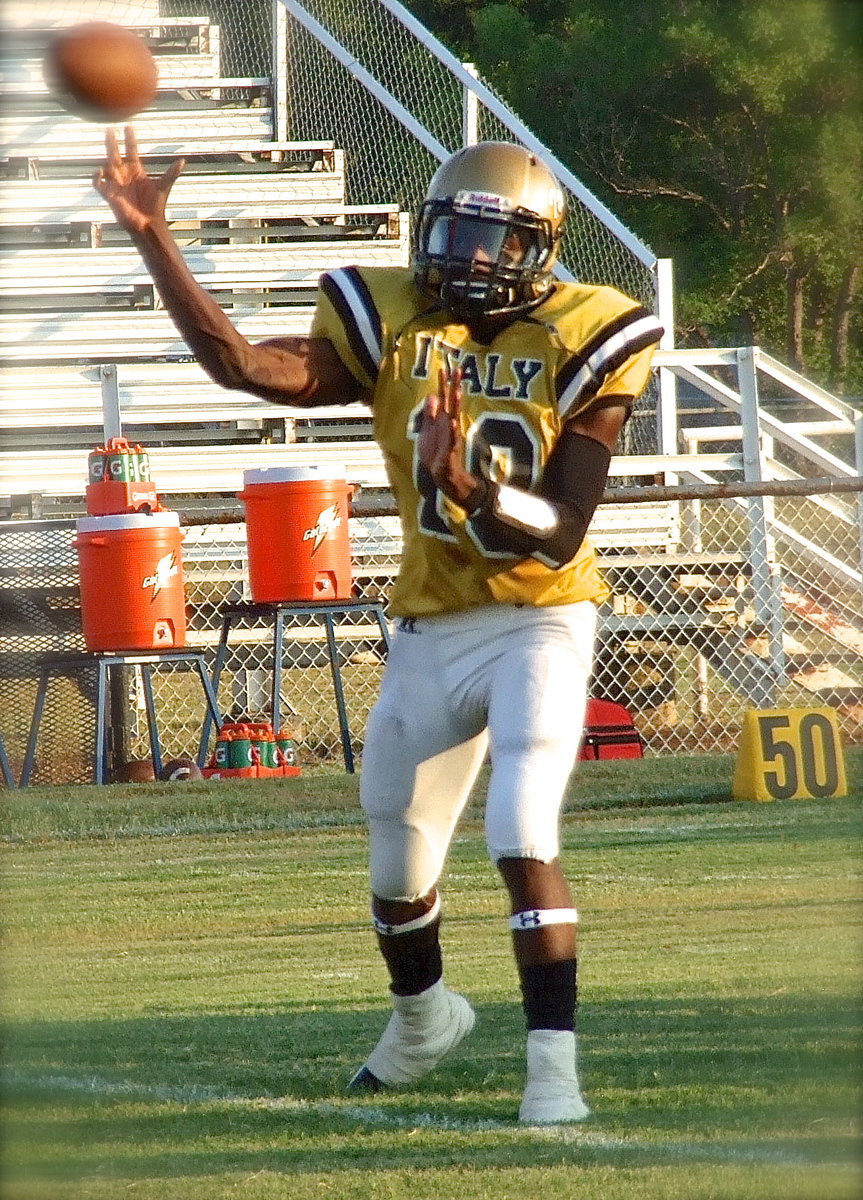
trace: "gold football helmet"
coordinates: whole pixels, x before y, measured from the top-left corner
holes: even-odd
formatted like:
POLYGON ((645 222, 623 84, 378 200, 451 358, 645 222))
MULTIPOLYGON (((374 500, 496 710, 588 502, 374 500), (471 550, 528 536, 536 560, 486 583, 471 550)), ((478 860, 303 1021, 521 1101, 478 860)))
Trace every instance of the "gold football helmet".
POLYGON ((566 201, 560 185, 541 159, 520 145, 501 142, 482 142, 455 153, 434 174, 419 213, 413 259, 417 285, 458 316, 468 320, 497 315, 517 314, 539 303, 552 287, 551 271, 561 239, 566 213, 566 201))

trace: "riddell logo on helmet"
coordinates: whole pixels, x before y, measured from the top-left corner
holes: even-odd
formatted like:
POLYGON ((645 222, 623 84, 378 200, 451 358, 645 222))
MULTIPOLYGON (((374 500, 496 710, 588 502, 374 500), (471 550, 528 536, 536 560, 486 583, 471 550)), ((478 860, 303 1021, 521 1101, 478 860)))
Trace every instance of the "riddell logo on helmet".
POLYGON ((456 206, 491 208, 502 210, 511 209, 512 203, 510 199, 499 194, 478 191, 462 190, 455 195, 454 202, 456 206))
POLYGON ((311 557, 315 554, 324 540, 331 531, 337 529, 342 523, 342 518, 340 514, 338 504, 334 504, 320 512, 315 525, 305 530, 302 538, 304 542, 313 540, 314 544, 311 550, 311 557))
POLYGON ((142 590, 152 587, 153 591, 151 601, 156 597, 161 590, 167 586, 170 579, 178 574, 178 568, 174 552, 173 551, 159 559, 154 573, 144 578, 142 582, 142 590))

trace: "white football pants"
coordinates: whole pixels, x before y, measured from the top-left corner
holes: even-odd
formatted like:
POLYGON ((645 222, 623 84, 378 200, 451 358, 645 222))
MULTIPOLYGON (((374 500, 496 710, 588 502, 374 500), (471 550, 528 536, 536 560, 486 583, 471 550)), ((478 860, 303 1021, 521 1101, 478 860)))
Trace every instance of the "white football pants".
POLYGON ((490 858, 517 857, 549 861, 559 854, 559 813, 581 736, 596 628, 596 607, 587 601, 565 606, 545 607, 495 605, 462 613, 398 621, 378 701, 370 714, 362 762, 361 803, 369 821, 371 887, 374 894, 390 900, 414 900, 426 894, 438 880, 455 827, 488 749, 492 768, 485 810, 485 834, 490 858))

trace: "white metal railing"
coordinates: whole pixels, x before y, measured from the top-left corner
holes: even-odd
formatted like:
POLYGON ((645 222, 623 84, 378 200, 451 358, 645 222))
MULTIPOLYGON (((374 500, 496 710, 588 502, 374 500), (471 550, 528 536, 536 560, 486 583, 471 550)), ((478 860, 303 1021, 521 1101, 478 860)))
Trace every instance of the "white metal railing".
MULTIPOLYGON (((863 475, 863 439, 860 415, 852 406, 809 381, 755 346, 709 350, 659 350, 656 361, 660 370, 688 383, 714 402, 719 413, 726 409, 739 419, 733 424, 688 424, 679 430, 683 450, 698 459, 705 444, 741 448, 745 481, 805 479, 809 475, 840 479, 863 475), (768 409, 784 407, 798 409, 788 421, 768 409), (785 390, 783 396, 769 395, 777 382, 785 390), (833 444, 828 449, 818 439, 830 438, 833 444), (768 399, 762 392, 767 380, 768 399)), ((748 524, 751 577, 758 617, 770 631, 770 659, 778 678, 785 672, 782 645, 783 613, 783 578, 795 579, 805 561, 818 574, 822 593, 831 578, 847 607, 849 595, 857 597, 856 611, 863 609, 859 602, 863 585, 863 505, 859 497, 850 503, 828 495, 812 496, 811 503, 824 514, 824 522, 807 519, 808 510, 796 509, 793 521, 777 515, 774 500, 763 496, 730 499, 726 502, 745 511, 748 524), (843 544, 836 528, 854 530, 856 525, 857 562, 831 548, 833 544, 843 544)), ((684 477, 711 484, 719 482, 704 457, 701 466, 679 472, 684 477)), ((698 520, 697 506, 690 513, 690 529, 698 520)))

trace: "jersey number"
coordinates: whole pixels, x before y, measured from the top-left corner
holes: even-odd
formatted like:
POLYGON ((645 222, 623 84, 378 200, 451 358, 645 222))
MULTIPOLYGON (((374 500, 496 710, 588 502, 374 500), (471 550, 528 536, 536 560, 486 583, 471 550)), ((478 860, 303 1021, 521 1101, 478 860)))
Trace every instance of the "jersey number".
MULTIPOLYGON (((521 415, 493 414, 481 414, 468 430, 465 449, 466 465, 469 471, 478 477, 483 475, 497 482, 529 489, 537 479, 541 458, 540 447, 526 420, 521 415)), ((420 495, 419 524, 422 533, 449 541, 457 540, 443 516, 444 499, 427 468, 419 461, 417 442, 423 407, 419 407, 412 415, 408 434, 414 442, 414 481, 420 495)), ((480 541, 481 549, 490 554, 511 554, 503 544, 498 545, 490 535, 484 535, 480 541)))

